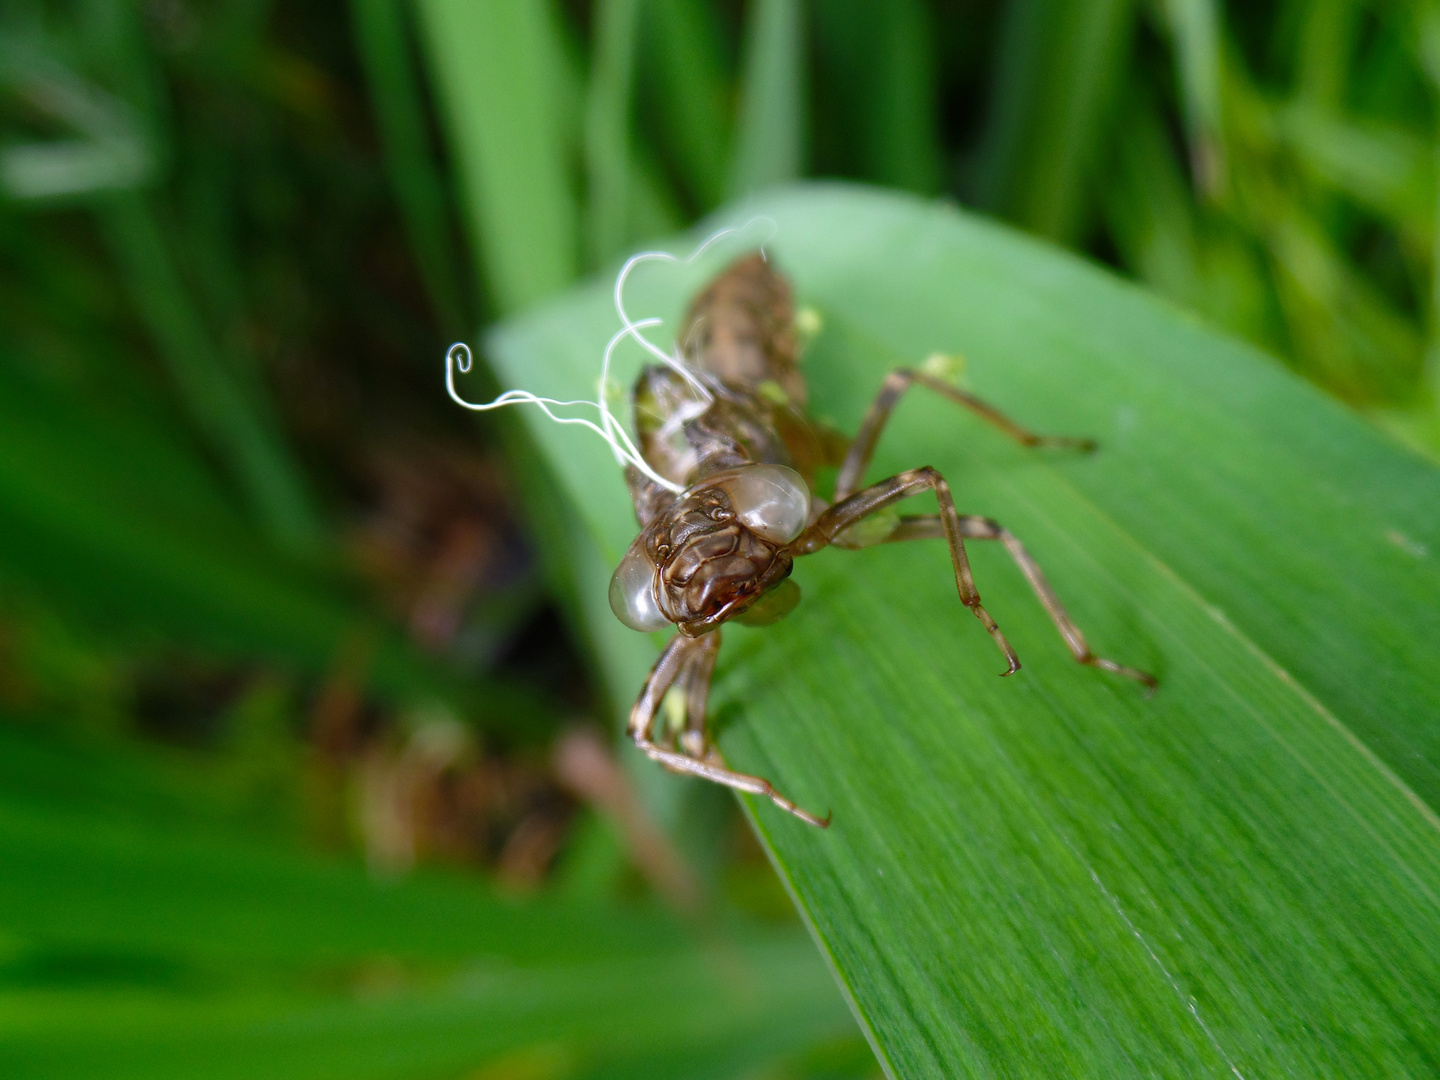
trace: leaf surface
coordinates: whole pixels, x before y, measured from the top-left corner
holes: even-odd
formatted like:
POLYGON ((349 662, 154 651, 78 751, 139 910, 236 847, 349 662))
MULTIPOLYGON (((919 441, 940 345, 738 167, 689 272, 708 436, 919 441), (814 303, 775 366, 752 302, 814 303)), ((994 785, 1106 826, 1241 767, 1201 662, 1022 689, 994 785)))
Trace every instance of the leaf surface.
MULTIPOLYGON (((887 370, 937 352, 965 355, 969 388, 1035 430, 1098 437, 1095 456, 1029 451, 918 390, 901 402, 867 478, 931 463, 950 479, 961 511, 996 516, 1031 548, 1097 652, 1158 673, 1157 695, 1074 664, 1004 549, 970 544, 980 592, 1026 663, 1016 678, 998 680, 999 656, 957 600, 943 547, 934 541, 819 554, 796 565, 805 603, 767 630, 726 629, 710 713, 722 750, 735 767, 764 775, 803 805, 836 815, 830 831, 811 830, 766 805, 746 805, 891 1075, 1429 1076, 1440 1066, 1440 828, 1432 808, 1440 791, 1440 475, 1250 348, 1070 257, 945 206, 845 187, 786 188, 717 222, 730 225, 762 212, 779 224, 768 250, 825 324, 805 358, 814 411, 853 432, 887 370)), ((489 346, 502 382, 562 398, 591 396, 603 346, 617 325, 606 280, 499 330, 489 346)), ((618 468, 591 436, 528 419, 583 524, 614 564, 636 531, 618 468)), ((690 294, 740 249, 722 245, 694 264, 637 273, 627 304, 633 317, 666 315, 671 334, 690 294)), ((631 660, 608 674, 638 692, 644 672, 631 660)), ((591 610, 603 609, 604 573, 583 579, 591 610)), ((617 642, 631 632, 596 618, 595 632, 617 642)), ((601 643, 600 655, 636 655, 601 643)))

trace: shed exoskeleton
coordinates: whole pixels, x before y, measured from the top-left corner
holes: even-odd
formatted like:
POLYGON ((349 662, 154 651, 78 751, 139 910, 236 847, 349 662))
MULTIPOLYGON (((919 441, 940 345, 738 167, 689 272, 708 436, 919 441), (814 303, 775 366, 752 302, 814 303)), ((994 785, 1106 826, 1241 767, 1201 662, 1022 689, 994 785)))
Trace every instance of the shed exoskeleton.
POLYGON ((1017 539, 992 518, 959 514, 945 479, 931 467, 915 468, 862 488, 860 483, 884 425, 901 394, 917 383, 974 412, 1024 445, 1094 450, 1089 439, 1036 436, 967 392, 921 371, 899 368, 888 375, 857 436, 848 441, 807 415, 790 286, 759 253, 737 260, 695 298, 686 316, 681 339, 685 373, 660 365, 643 368, 633 393, 638 450, 657 473, 684 490, 676 495, 632 465, 625 472, 641 530, 611 579, 610 603, 619 620, 636 630, 657 631, 673 623, 680 633, 664 648, 631 712, 628 732, 642 752, 669 768, 760 795, 810 824, 825 827, 830 821, 798 807, 764 779, 730 770, 706 734, 707 695, 725 621, 763 624, 785 616, 799 601, 799 589, 790 578, 794 559, 830 545, 853 549, 902 540, 938 538, 948 543, 960 600, 978 618, 1006 659, 1008 676, 1021 667, 1014 651, 979 599, 966 554, 964 540, 1000 540, 1023 571, 1077 662, 1128 677, 1153 690, 1153 676, 1093 654, 1037 564, 1017 539), (933 491, 940 511, 932 515, 877 515, 906 497, 933 491), (685 718, 678 735, 656 730, 663 700, 674 689, 683 696, 685 718), (832 501, 826 502, 813 493, 814 470, 826 464, 840 466, 832 501))

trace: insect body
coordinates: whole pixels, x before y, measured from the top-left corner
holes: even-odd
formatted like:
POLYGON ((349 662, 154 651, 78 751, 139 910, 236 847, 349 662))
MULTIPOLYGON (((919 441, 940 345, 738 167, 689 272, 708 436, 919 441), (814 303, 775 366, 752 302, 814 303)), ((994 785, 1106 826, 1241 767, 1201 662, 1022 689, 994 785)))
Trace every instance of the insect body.
POLYGON ((915 468, 862 488, 861 479, 898 397, 917 382, 979 415, 1025 445, 1094 449, 1090 440, 1036 436, 970 394, 917 370, 891 371, 855 438, 850 442, 808 416, 789 285, 758 253, 735 262, 695 298, 682 328, 683 364, 643 368, 633 393, 638 449, 653 476, 631 464, 625 472, 641 530, 611 579, 610 603, 619 620, 636 630, 655 631, 673 623, 680 631, 659 657, 631 713, 628 732, 642 752, 670 768, 763 796, 801 819, 823 828, 830 822, 796 806, 762 778, 730 770, 706 735, 706 699, 725 621, 763 624, 785 616, 799 600, 799 590, 789 578, 795 559, 831 545, 853 549, 883 543, 937 537, 948 544, 960 600, 980 620, 1007 661, 1006 676, 1019 669, 1019 659, 981 602, 968 565, 964 540, 999 540, 1023 571, 1077 661, 1154 686, 1151 675, 1094 655, 1034 560, 1015 537, 992 519, 958 513, 946 480, 932 467, 915 468), (938 499, 938 515, 881 514, 905 497, 929 491, 938 499), (662 701, 679 694, 685 715, 677 735, 659 730, 662 701), (840 466, 832 501, 828 503, 813 493, 814 470, 823 465, 840 466))

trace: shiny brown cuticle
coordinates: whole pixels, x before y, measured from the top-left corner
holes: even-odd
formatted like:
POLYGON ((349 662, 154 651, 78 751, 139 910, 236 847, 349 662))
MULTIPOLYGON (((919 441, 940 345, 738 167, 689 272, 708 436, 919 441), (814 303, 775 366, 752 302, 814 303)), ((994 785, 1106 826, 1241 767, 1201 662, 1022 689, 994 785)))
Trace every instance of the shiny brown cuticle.
POLYGON ((1050 446, 1085 452, 1096 448, 1090 439, 1036 436, 981 400, 926 371, 898 369, 890 373, 852 441, 805 413, 806 387, 799 369, 790 288, 758 253, 735 262, 694 299, 679 340, 685 344, 685 374, 660 365, 644 368, 635 387, 636 429, 643 461, 665 485, 631 465, 626 474, 641 531, 612 578, 610 600, 617 617, 636 630, 655 631, 673 624, 680 631, 663 650, 630 714, 629 733, 641 751, 668 768, 761 796, 810 824, 825 827, 830 821, 801 808, 762 778, 729 769, 709 739, 705 721, 709 686, 725 621, 764 625, 786 616, 799 600, 799 589, 789 580, 795 558, 831 546, 852 549, 916 539, 940 539, 947 544, 960 602, 975 615, 1006 659, 1005 676, 1020 670, 1018 657, 979 598, 964 541, 999 541, 1023 571, 1076 662, 1134 680, 1153 691, 1152 675, 1093 654, 1037 563, 1016 537, 991 518, 958 513, 945 478, 932 467, 914 468, 867 486, 861 484, 882 430, 901 394, 917 383, 969 410, 1026 446, 1050 446), (911 495, 933 493, 939 513, 901 516, 892 507, 911 495), (811 495, 815 471, 827 465, 840 467, 829 504, 811 495), (681 730, 659 722, 662 701, 678 692, 685 702, 681 730), (709 399, 696 408, 695 382, 709 399))

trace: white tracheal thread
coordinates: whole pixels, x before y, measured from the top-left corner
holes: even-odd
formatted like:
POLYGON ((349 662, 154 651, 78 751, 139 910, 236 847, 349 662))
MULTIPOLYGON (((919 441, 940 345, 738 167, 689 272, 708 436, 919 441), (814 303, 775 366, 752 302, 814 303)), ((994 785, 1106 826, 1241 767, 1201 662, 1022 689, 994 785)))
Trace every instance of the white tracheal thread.
MULTIPOLYGON (((1225 1062, 1237 1080, 1245 1080, 1245 1078, 1201 1016, 1194 999, 1185 994, 1176 978, 1172 975, 1113 895, 1106 887, 1096 872, 1082 858, 1082 863, 1090 875, 1091 879, 1132 934, 1140 943, 1192 1016, 1214 1049, 1225 1062)), ((1066 838, 1061 838, 1079 859, 1079 854, 1066 838)))
POLYGON ((559 424, 579 424, 597 433, 610 447, 618 463, 633 465, 651 480, 675 494, 683 493, 683 486, 659 474, 645 460, 618 419, 611 412, 608 402, 611 360, 615 349, 627 337, 684 378, 697 397, 690 405, 676 411, 670 422, 682 423, 702 413, 713 403, 714 397, 703 381, 685 365, 677 350, 667 354, 640 331, 664 323, 660 317, 632 320, 624 307, 623 292, 631 271, 642 262, 657 261, 689 265, 722 239, 745 231, 758 222, 768 222, 772 231, 759 246, 762 257, 777 228, 774 220, 759 216, 741 226, 717 230, 686 258, 660 251, 642 252, 628 259, 617 276, 612 299, 623 327, 611 338, 604 350, 596 400, 561 401, 518 389, 507 391, 489 403, 473 403, 462 398, 455 389, 454 372, 468 373, 472 367, 472 355, 467 343, 455 342, 446 353, 446 389, 452 400, 471 411, 486 411, 514 404, 528 403, 538 405, 548 418, 559 424), (600 424, 583 417, 560 416, 551 408, 586 407, 598 410, 600 424))

